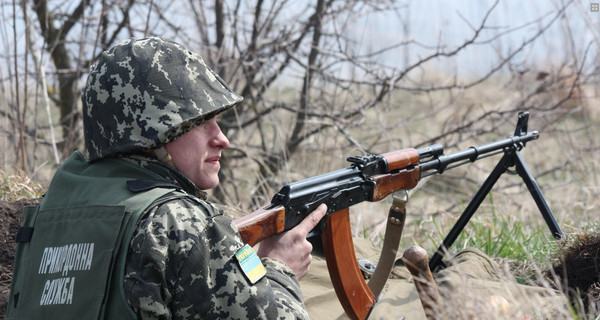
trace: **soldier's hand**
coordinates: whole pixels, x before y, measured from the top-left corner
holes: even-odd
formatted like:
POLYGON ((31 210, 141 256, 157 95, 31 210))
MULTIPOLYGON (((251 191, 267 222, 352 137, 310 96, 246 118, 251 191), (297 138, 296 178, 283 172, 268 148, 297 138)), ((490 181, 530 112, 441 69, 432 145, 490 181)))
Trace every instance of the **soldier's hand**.
POLYGON ((306 237, 310 231, 314 228, 325 215, 327 211, 327 205, 321 204, 318 208, 307 216, 302 222, 292 229, 288 231, 261 241, 258 251, 258 256, 276 259, 283 262, 293 270, 299 280, 303 278, 308 272, 310 264, 312 260, 312 244, 307 241, 306 237))

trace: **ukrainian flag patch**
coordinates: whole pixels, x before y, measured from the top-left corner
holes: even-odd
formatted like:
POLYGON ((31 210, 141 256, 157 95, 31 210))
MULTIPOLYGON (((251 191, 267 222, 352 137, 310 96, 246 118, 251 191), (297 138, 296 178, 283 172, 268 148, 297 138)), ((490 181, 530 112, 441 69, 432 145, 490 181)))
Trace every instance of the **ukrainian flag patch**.
POLYGON ((241 249, 236 252, 236 258, 242 270, 251 283, 253 284, 255 283, 266 275, 266 270, 261 261, 252 247, 247 244, 245 244, 241 249))

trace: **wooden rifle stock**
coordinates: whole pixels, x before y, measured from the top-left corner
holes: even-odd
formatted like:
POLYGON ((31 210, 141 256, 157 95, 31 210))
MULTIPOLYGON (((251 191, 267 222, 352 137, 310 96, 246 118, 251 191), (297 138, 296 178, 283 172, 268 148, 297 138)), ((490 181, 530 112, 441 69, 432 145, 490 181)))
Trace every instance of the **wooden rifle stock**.
POLYGON ((267 207, 257 210, 252 213, 239 218, 234 221, 237 226, 243 242, 253 246, 259 242, 267 238, 281 233, 284 231, 285 221, 285 211, 284 207, 280 205, 268 210, 267 207))

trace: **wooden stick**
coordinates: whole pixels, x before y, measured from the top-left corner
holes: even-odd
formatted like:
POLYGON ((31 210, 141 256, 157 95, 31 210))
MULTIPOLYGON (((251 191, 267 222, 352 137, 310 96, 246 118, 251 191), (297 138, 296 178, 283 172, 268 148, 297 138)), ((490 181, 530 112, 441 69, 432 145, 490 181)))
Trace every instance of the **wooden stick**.
POLYGON ((429 261, 426 251, 422 248, 418 246, 412 246, 404 251, 403 256, 403 260, 412 275, 417 290, 426 315, 428 319, 436 319, 436 305, 439 303, 440 299, 439 293, 431 272, 428 265, 429 261))

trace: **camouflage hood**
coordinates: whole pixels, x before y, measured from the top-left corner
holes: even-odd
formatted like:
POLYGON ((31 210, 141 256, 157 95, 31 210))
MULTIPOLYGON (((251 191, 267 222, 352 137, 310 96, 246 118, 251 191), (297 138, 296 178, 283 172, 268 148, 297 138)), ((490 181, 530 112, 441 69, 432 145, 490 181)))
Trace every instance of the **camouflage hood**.
POLYGON ((112 155, 162 147, 198 125, 207 117, 224 111, 243 100, 214 72, 206 66, 200 55, 188 51, 181 45, 158 38, 149 38, 138 40, 127 40, 105 52, 101 56, 90 68, 90 72, 82 98, 84 130, 87 158, 90 161, 112 155))

